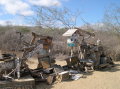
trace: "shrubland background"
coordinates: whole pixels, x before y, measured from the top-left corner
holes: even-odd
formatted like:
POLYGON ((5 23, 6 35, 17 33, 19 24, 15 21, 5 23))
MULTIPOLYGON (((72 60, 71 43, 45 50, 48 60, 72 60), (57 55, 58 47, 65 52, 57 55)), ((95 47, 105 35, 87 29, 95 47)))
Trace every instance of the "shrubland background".
MULTIPOLYGON (((16 51, 18 52, 21 48, 22 50, 23 45, 23 41, 25 41, 29 43, 31 41, 32 37, 31 32, 34 32, 38 34, 44 35, 48 35, 53 37, 53 54, 63 54, 67 55, 69 51, 66 43, 66 38, 61 35, 66 31, 68 30, 64 28, 60 29, 56 28, 51 30, 52 29, 47 29, 39 27, 35 27, 19 26, 0 26, 0 50, 11 51, 16 51), (18 32, 21 32, 22 33, 22 37, 20 40, 20 36, 18 32)), ((89 38, 91 39, 85 41, 88 41, 90 43, 95 43, 97 39, 100 39, 102 43, 102 45, 103 45, 106 52, 116 61, 120 60, 120 37, 119 33, 116 32, 112 30, 106 30, 104 26, 97 25, 92 27, 95 28, 91 30, 90 28, 84 29, 90 32, 94 32, 95 34, 95 38, 89 38)), ((82 27, 83 29, 87 27, 84 27, 86 26, 82 27)))

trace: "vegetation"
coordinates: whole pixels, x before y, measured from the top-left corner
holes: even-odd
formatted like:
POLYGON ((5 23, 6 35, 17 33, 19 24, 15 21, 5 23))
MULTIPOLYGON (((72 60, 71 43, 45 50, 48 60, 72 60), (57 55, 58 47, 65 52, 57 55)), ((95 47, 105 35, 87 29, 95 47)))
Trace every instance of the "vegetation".
MULTIPOLYGON (((34 27, 20 26, 9 26, 11 25, 5 26, 0 26, 0 48, 1 50, 18 51, 23 47, 23 44, 21 40, 23 40, 30 43, 31 37, 32 39, 31 32, 35 32, 40 34, 43 35, 48 35, 53 37, 53 43, 54 43, 53 47, 54 54, 60 54, 58 53, 66 54, 68 53, 68 49, 66 43, 66 38, 61 36, 67 29, 65 28, 58 28, 59 25, 57 24, 60 24, 60 27, 64 27, 71 28, 76 26, 76 21, 79 14, 80 13, 76 13, 72 14, 69 10, 65 8, 63 9, 49 8, 41 7, 37 7, 36 12, 36 16, 32 21, 38 25, 34 27), (19 33, 22 33, 21 38, 19 33)), ((114 11, 117 14, 114 14, 110 12, 108 14, 108 10, 105 14, 104 21, 99 25, 93 26, 85 22, 86 24, 87 25, 82 28, 88 28, 86 29, 90 32, 94 32, 96 36, 94 37, 96 38, 91 38, 90 40, 86 40, 90 43, 95 43, 97 39, 100 39, 102 41, 102 45, 104 46, 106 53, 110 55, 114 60, 120 60, 120 21, 120 8, 118 7, 116 7, 114 11)), ((30 16, 29 18, 31 18, 30 16)))
MULTIPOLYGON (((54 49, 53 47, 54 54, 60 54, 58 53, 67 54, 69 50, 68 50, 66 42, 66 38, 62 37, 62 34, 67 30, 65 29, 53 29, 55 30, 48 29, 44 29, 37 27, 20 27, 14 26, 16 27, 9 27, 11 28, 5 27, 3 28, 7 30, 1 31, 0 32, 0 49, 2 50, 15 51, 19 51, 23 46, 23 44, 21 40, 20 39, 20 35, 16 32, 22 32, 23 38, 22 36, 22 40, 27 41, 25 42, 30 42, 31 38, 32 38, 31 33, 32 31, 33 33, 33 31, 42 35, 48 35, 53 37, 53 42, 54 46, 53 44, 54 49)), ((98 38, 102 41, 102 45, 105 47, 106 53, 107 53, 115 59, 113 60, 120 60, 120 40, 116 33, 112 31, 108 30, 107 31, 101 30, 94 30, 95 34, 96 34, 95 38, 91 38, 90 40, 86 40, 90 43, 95 43, 98 38)))

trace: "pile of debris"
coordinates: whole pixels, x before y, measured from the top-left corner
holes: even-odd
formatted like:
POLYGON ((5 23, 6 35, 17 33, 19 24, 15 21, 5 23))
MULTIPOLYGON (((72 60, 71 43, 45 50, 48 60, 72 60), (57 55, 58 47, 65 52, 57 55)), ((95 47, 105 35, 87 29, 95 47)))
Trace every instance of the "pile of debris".
POLYGON ((3 54, 1 58, 0 59, 0 80, 6 80, 6 81, 10 80, 12 81, 17 78, 20 79, 22 77, 30 75, 31 76, 38 82, 39 81, 45 81, 49 84, 51 84, 54 82, 60 82, 64 80, 73 79, 71 80, 76 80, 82 77, 84 77, 83 72, 87 72, 96 70, 97 69, 101 69, 107 67, 112 67, 114 64, 110 56, 105 55, 104 49, 101 44, 100 39, 99 41, 98 39, 96 44, 90 44, 85 41, 86 39, 96 36, 92 33, 90 33, 81 29, 77 28, 74 29, 70 29, 62 35, 68 37, 67 42, 68 47, 70 47, 70 53, 69 57, 65 59, 65 60, 67 64, 68 65, 62 66, 55 64, 55 59, 52 54, 52 50, 51 50, 53 46, 52 43, 52 37, 48 36, 39 35, 35 33, 32 33, 33 37, 33 38, 30 43, 25 43, 25 47, 21 50, 23 50, 23 55, 21 58, 17 58, 16 55, 7 54, 3 54), (37 53, 38 57, 38 61, 39 63, 37 69, 30 69, 26 63, 26 62, 28 59, 37 53), (79 37, 82 37, 82 41, 79 41, 79 37), (86 38, 84 34, 86 34, 88 35, 86 38), (74 51, 74 48, 78 50, 74 51), (9 68, 9 72, 8 70, 9 68))
POLYGON ((71 50, 70 58, 66 59, 67 64, 70 68, 71 67, 78 69, 79 67, 80 71, 82 70, 86 72, 90 70, 102 69, 103 68, 110 67, 114 66, 114 64, 111 57, 106 55, 105 52, 105 51, 100 40, 98 39, 96 43, 94 44, 87 43, 85 40, 87 40, 91 37, 93 37, 96 35, 93 33, 91 33, 83 30, 79 28, 74 28, 76 29, 70 29, 63 34, 63 36, 67 36, 68 38, 67 43, 68 47, 72 48, 71 49, 70 52, 71 50), (80 37, 82 37, 82 41, 79 41, 80 37), (73 50, 76 48, 78 50, 73 50))

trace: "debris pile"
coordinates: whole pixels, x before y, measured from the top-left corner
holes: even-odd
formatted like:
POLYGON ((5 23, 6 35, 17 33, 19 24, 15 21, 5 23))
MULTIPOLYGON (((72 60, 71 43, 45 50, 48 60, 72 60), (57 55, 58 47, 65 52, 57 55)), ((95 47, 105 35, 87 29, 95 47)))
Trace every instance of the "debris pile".
POLYGON ((96 35, 93 33, 91 33, 83 30, 79 28, 74 28, 76 29, 70 29, 62 35, 65 36, 69 37, 68 38, 67 42, 68 46, 69 47, 71 48, 70 52, 71 52, 70 56, 69 54, 70 58, 66 59, 67 65, 69 67, 75 68, 80 70, 81 72, 82 70, 86 72, 90 70, 103 69, 101 68, 110 67, 114 65, 114 64, 111 57, 107 56, 105 53, 105 51, 100 40, 98 39, 96 43, 94 44, 87 43, 86 40, 87 40, 91 37, 93 37, 96 35), (72 49, 76 48, 77 49, 76 52, 72 49), (82 37, 82 41, 79 40, 80 37, 82 37))
POLYGON ((17 78, 20 79, 25 76, 31 75, 37 82, 40 81, 46 81, 48 84, 52 84, 54 82, 59 82, 70 79, 73 80, 77 80, 85 76, 82 74, 84 73, 96 70, 97 69, 101 69, 107 67, 112 67, 114 64, 110 56, 105 55, 104 49, 101 44, 102 44, 100 40, 96 40, 98 41, 94 44, 87 43, 85 40, 95 36, 93 33, 90 33, 81 29, 77 28, 73 29, 70 29, 62 35, 68 37, 67 42, 68 47, 70 47, 70 55, 67 56, 69 57, 65 59, 65 60, 67 64, 68 65, 62 66, 55 64, 55 59, 52 54, 52 50, 51 50, 53 46, 52 43, 52 37, 48 36, 39 35, 35 33, 32 33, 33 38, 30 43, 25 43, 25 47, 23 47, 23 56, 20 58, 16 57, 16 55, 6 54, 2 54, 2 56, 0 59, 0 80, 4 80, 8 81, 9 78, 12 81, 17 78), (26 63, 27 60, 35 54, 39 55, 38 56, 38 61, 39 63, 37 69, 30 69, 26 63), (79 38, 82 37, 82 39, 80 42, 79 38), (73 50, 74 48, 78 50, 73 50), (87 34, 87 38, 86 36, 87 34))

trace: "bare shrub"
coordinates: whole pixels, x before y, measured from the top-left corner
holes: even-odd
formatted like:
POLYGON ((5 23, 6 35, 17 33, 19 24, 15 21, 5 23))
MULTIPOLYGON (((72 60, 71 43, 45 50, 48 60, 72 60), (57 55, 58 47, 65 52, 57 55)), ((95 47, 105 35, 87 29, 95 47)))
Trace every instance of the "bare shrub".
POLYGON ((0 35, 0 45, 1 49, 6 50, 15 50, 16 49, 18 44, 16 43, 20 43, 18 41, 19 39, 17 35, 16 35, 14 30, 9 30, 4 33, 5 34, 0 35))
POLYGON ((18 34, 16 30, 11 29, 6 31, 5 31, 3 35, 3 32, 0 36, 0 49, 3 50, 13 51, 17 51, 21 49, 23 46, 22 40, 24 39, 25 41, 26 39, 29 40, 30 38, 30 36, 26 35, 28 36, 24 36, 21 40, 20 37, 20 35, 18 34))
POLYGON ((94 39, 93 38, 91 42, 95 43, 97 39, 100 39, 104 48, 106 54, 110 56, 115 60, 118 61, 116 60, 120 60, 120 41, 119 36, 114 33, 115 32, 107 31, 98 31, 94 34, 96 34, 96 37, 94 39))
MULTIPOLYGON (((89 43, 93 43, 95 44, 98 38, 101 40, 102 44, 104 47, 105 52, 115 60, 120 60, 120 42, 119 37, 116 33, 108 31, 96 31, 95 34, 96 34, 95 38, 92 38, 86 41, 89 43)), ((29 43, 30 43, 30 42, 32 38, 31 31, 30 31, 27 33, 23 33, 24 36, 23 36, 21 40, 20 39, 19 33, 18 35, 16 32, 16 30, 10 29, 5 31, 0 32, 0 50, 16 51, 20 50, 23 46, 23 42, 21 41, 25 41, 29 43)), ((31 28, 34 30, 31 30, 39 34, 44 35, 48 35, 53 37, 53 55, 60 54, 64 54, 68 55, 69 51, 70 51, 68 47, 67 48, 67 44, 66 42, 67 38, 62 36, 62 34, 67 30, 65 29, 54 29, 56 30, 47 29, 31 28)))

